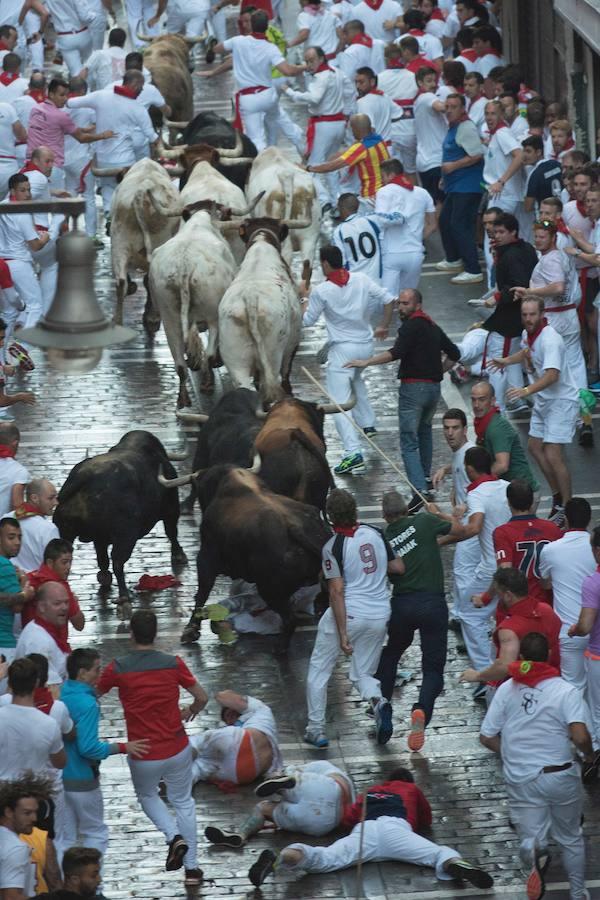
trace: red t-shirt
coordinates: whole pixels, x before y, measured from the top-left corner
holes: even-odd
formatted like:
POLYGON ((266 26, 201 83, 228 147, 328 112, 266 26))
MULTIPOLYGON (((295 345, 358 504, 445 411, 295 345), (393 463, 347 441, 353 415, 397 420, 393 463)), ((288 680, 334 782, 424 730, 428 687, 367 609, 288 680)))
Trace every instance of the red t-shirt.
POLYGON ((514 516, 506 523, 496 528, 493 533, 493 538, 497 564, 508 563, 526 575, 528 582, 528 595, 552 605, 552 591, 541 587, 539 571, 539 560, 541 551, 547 544, 563 537, 564 532, 551 521, 527 514, 514 516))
POLYGON ((98 696, 117 686, 127 725, 128 740, 150 739, 150 752, 143 756, 144 760, 166 759, 182 751, 189 743, 179 710, 179 687, 189 688, 196 684, 196 679, 181 658, 152 649, 148 650, 135 650, 125 656, 115 659, 104 669, 97 686, 98 696))
MULTIPOLYGON (((366 819, 376 819, 382 816, 404 818, 416 832, 431 826, 432 818, 430 805, 422 792, 414 783, 402 781, 389 781, 368 788, 367 795, 366 819)), ((354 803, 345 807, 342 819, 342 826, 350 830, 361 821, 363 796, 359 795, 354 803)))
POLYGON ((245 9, 246 7, 251 6, 258 10, 265 11, 270 21, 273 19, 273 13, 271 0, 242 0, 240 10, 241 14, 245 9))
POLYGON ((531 632, 537 632, 545 635, 548 640, 550 653, 549 652, 548 665, 556 667, 560 672, 560 658, 559 637, 562 624, 561 620, 551 607, 546 602, 538 602, 534 597, 527 597, 507 609, 499 602, 496 612, 496 628, 493 634, 493 638, 497 649, 499 648, 498 631, 502 629, 514 632, 520 640, 527 634, 531 632))

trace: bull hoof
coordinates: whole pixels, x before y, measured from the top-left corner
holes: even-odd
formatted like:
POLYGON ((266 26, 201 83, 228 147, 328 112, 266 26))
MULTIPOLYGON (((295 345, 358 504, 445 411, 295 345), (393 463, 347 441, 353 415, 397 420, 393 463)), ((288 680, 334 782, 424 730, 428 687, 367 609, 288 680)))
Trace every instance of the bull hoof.
POLYGON ((177 408, 179 409, 191 406, 191 399, 188 391, 186 387, 182 387, 184 388, 180 388, 177 401, 177 408))
POLYGON ((183 550, 180 550, 172 554, 171 559, 172 568, 174 569, 188 565, 188 560, 187 556, 183 550))
POLYGON ((137 291, 137 285, 135 281, 128 276, 127 280, 126 295, 134 295, 137 291))
POLYGON ((161 325, 161 321, 160 317, 156 317, 148 316, 144 315, 142 319, 142 323, 145 330, 149 335, 155 335, 159 330, 161 325))
POLYGON ((112 582, 112 572, 105 570, 101 570, 97 572, 97 580, 102 589, 107 589, 111 586, 112 582))
POLYGON ((200 385, 200 393, 205 394, 210 394, 214 393, 214 380, 212 381, 203 381, 200 385))
POLYGON ((130 601, 128 597, 119 597, 117 601, 117 614, 120 620, 122 621, 130 619, 132 614, 132 606, 130 601))
POLYGON ((185 627, 182 633, 180 640, 182 644, 190 644, 195 642, 199 639, 200 635, 200 626, 193 623, 189 623, 185 627))

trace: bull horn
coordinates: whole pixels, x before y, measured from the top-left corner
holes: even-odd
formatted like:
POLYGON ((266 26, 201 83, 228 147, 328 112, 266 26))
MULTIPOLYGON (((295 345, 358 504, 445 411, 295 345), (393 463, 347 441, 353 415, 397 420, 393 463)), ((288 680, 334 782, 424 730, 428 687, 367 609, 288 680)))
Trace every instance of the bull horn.
POLYGON ((187 44, 194 45, 205 41, 207 37, 207 33, 206 31, 201 35, 197 36, 193 36, 181 35, 183 37, 187 44))
POLYGON ((188 455, 188 451, 181 452, 167 452, 167 456, 168 460, 173 461, 184 461, 188 455))
POLYGON ((98 177, 116 177, 121 174, 127 172, 130 166, 115 168, 98 168, 94 166, 91 166, 91 172, 93 176, 98 177))
POLYGON ((251 165, 255 159, 246 157, 242 157, 230 158, 224 157, 220 151, 219 165, 225 166, 244 165, 251 165))
POLYGON ((227 158, 241 157, 243 150, 243 144, 240 132, 236 129, 236 142, 234 148, 228 148, 214 147, 219 153, 220 157, 227 158))
POLYGON ((255 208, 266 192, 267 191, 262 191, 253 199, 247 208, 243 209, 239 209, 231 208, 231 215, 238 217, 245 217, 251 213, 252 213, 255 208))
POLYGON ((142 41, 150 43, 151 42, 155 39, 154 36, 147 35, 137 31, 136 34, 137 38, 142 41))
POLYGON ((204 423, 208 420, 209 416, 205 414, 195 413, 178 410, 177 409, 176 414, 177 418, 184 421, 200 423, 204 423))
POLYGON ((184 476, 177 477, 173 479, 168 479, 160 473, 157 477, 160 484, 167 488, 174 488, 190 484, 202 471, 202 469, 184 476))
POLYGON ((306 228, 310 226, 312 223, 310 219, 282 219, 281 222, 282 225, 286 225, 290 230, 306 228))
POLYGON ((260 472, 261 464, 261 458, 259 453, 255 451, 253 459, 253 464, 248 470, 254 474, 258 474, 260 472))
POLYGON ((332 414, 339 413, 340 409, 345 411, 349 411, 356 405, 357 399, 353 390, 350 400, 345 403, 336 404, 332 403, 323 404, 319 404, 317 408, 325 414, 332 414))
POLYGON ((189 145, 182 145, 175 148, 167 148, 161 138, 157 142, 157 153, 161 158, 168 159, 175 159, 180 157, 189 145))
POLYGON ((184 166, 162 166, 167 174, 172 177, 179 177, 184 174, 185 170, 184 166))
POLYGON ((176 121, 165 119, 165 125, 169 128, 180 130, 182 130, 189 125, 191 120, 185 121, 176 121))

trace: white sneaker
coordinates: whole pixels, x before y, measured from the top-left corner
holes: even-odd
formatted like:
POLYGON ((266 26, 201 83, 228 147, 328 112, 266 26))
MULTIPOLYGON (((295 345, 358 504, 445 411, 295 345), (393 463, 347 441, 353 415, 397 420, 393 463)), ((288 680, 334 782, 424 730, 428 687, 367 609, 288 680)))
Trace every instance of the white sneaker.
POLYGON ((481 273, 477 274, 463 271, 450 279, 451 283, 456 284, 466 284, 479 283, 483 281, 483 274, 481 273))
POLYGON ((481 298, 472 298, 467 301, 468 305, 472 307, 486 307, 486 301, 481 298))
POLYGON ((445 259, 435 265, 435 268, 440 271, 451 272, 459 272, 463 270, 463 265, 460 260, 456 261, 449 261, 445 259))

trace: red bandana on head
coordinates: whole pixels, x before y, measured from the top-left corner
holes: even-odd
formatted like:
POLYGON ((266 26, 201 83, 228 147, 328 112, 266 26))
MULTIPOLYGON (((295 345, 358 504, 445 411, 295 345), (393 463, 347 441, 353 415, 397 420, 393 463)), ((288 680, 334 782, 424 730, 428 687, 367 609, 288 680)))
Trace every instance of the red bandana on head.
POLYGON ((4 444, 0 444, 0 459, 13 458, 16 456, 16 449, 4 444))
POLYGON ((500 410, 498 406, 493 406, 486 414, 480 417, 474 417, 474 427, 478 443, 483 443, 484 436, 488 426, 494 416, 500 414, 500 410))
POLYGON ((526 685, 532 687, 536 686, 540 681, 555 677, 560 677, 560 671, 556 668, 544 662, 521 660, 508 664, 508 675, 515 681, 526 685))
POLYGON ((344 287, 348 283, 349 277, 349 272, 343 268, 332 270, 326 277, 327 280, 335 284, 340 287, 344 287))
POLYGON ((347 537, 352 537, 356 531, 359 527, 359 523, 355 523, 354 525, 350 526, 333 526, 333 531, 338 534, 341 534, 347 537))
POLYGON ((371 38, 365 34, 360 33, 354 36, 350 41, 350 45, 359 44, 367 47, 372 49, 373 43, 371 38))
POLYGON ((138 95, 133 89, 127 86, 121 85, 114 85, 114 93, 120 96, 124 96, 130 99, 136 100, 138 95))
POLYGON ((489 474, 480 475, 472 482, 467 486, 467 493, 475 489, 480 485, 484 483, 499 480, 497 476, 489 474))
POLYGON ((406 175, 403 174, 394 176, 389 183, 395 184, 410 191, 414 190, 414 185, 406 175))
POLYGON ((13 73, 3 72, 0 76, 0 81, 3 85, 8 86, 20 77, 18 73, 13 73))
POLYGON ((538 326, 533 333, 527 335, 527 342, 529 347, 532 348, 535 341, 544 328, 548 325, 548 320, 543 316, 538 326))

